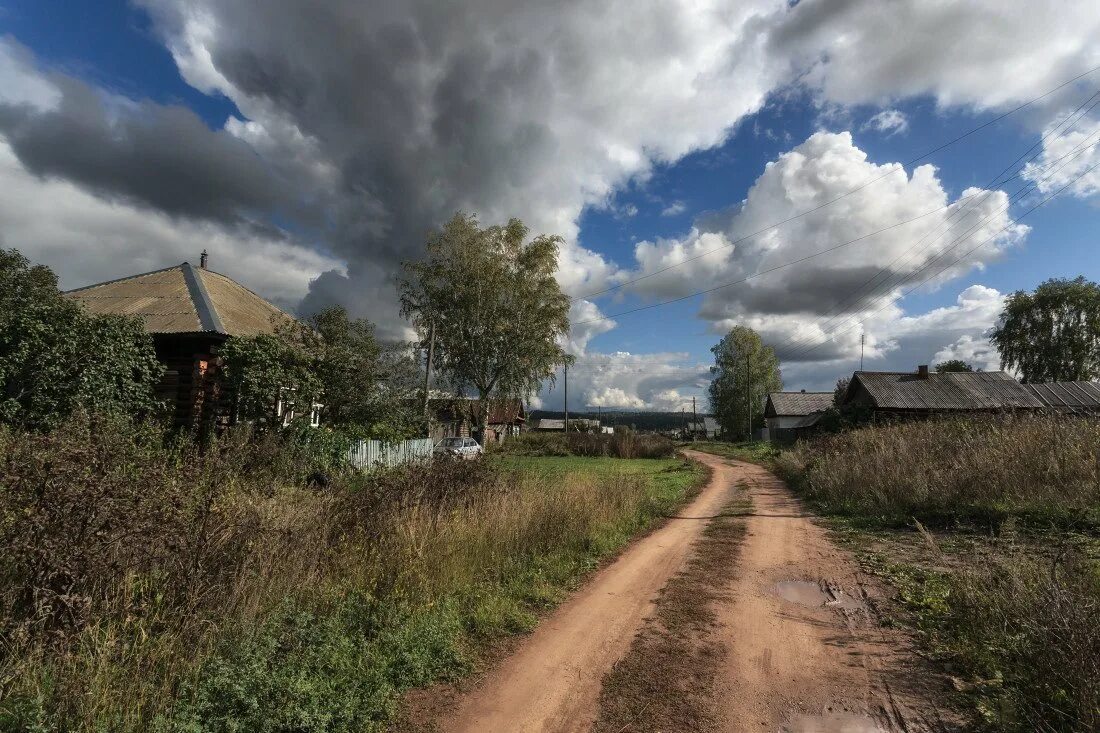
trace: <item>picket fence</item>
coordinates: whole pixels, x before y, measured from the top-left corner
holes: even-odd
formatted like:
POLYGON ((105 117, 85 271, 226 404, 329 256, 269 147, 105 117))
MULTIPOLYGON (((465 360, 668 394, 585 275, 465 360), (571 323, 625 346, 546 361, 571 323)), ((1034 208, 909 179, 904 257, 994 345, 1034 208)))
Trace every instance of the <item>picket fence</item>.
POLYGON ((348 460, 354 467, 365 470, 381 466, 390 467, 411 463, 430 461, 435 443, 430 438, 409 440, 393 443, 385 443, 374 440, 361 440, 349 450, 348 460))

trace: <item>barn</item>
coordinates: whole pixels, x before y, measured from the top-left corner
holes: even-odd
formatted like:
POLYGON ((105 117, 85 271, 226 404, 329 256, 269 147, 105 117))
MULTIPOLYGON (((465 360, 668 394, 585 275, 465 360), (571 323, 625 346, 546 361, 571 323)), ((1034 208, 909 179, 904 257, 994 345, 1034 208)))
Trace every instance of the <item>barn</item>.
POLYGON ((1025 410, 1041 410, 1045 406, 1028 387, 1003 371, 935 373, 923 364, 914 372, 876 372, 858 371, 854 373, 843 399, 843 406, 864 406, 871 409, 876 419, 883 417, 918 417, 936 414, 991 413, 1025 410))
POLYGON ((769 440, 782 442, 792 441, 815 425, 825 410, 833 406, 834 392, 807 392, 803 390, 798 392, 775 392, 769 393, 765 404, 764 415, 769 440))

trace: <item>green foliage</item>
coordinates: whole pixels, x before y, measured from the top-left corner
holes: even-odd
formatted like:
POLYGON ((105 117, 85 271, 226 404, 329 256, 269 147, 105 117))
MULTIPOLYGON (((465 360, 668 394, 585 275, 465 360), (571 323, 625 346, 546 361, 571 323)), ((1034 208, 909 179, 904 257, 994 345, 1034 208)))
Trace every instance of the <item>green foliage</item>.
POLYGON ((1042 283, 1033 293, 1018 291, 1008 297, 998 325, 991 335, 991 341, 1000 351, 1002 367, 1018 370, 1024 382, 1069 381, 1087 381, 1100 377, 1100 286, 1079 276, 1076 280, 1054 279, 1042 283))
POLYGON ((57 288, 57 278, 48 268, 33 265, 15 250, 0 250, 0 422, 36 429, 47 429, 61 422, 76 409, 150 416, 161 410, 153 391, 163 372, 150 339, 139 320, 123 316, 90 316, 76 303, 63 297, 57 288))
POLYGON ((321 421, 347 436, 396 441, 422 434, 422 417, 416 413, 410 400, 417 369, 403 345, 383 349, 374 338, 374 326, 366 319, 351 319, 342 307, 331 307, 302 322, 282 323, 274 334, 229 338, 220 351, 226 363, 226 385, 236 397, 237 419, 255 421, 261 425, 274 423, 276 403, 281 402, 294 413, 296 422, 306 422, 315 403, 322 404, 321 421))
POLYGON ((693 450, 697 450, 728 458, 766 465, 779 455, 780 451, 774 443, 769 441, 749 441, 740 443, 724 442, 698 442, 685 444, 684 447, 693 450))
POLYGON ((163 729, 185 733, 234 730, 262 733, 355 733, 385 730, 400 691, 464 671, 466 665, 457 647, 461 626, 453 606, 447 605, 417 613, 382 607, 370 597, 351 592, 337 601, 335 608, 313 610, 287 601, 254 630, 228 637, 214 655, 205 661, 181 692, 181 702, 163 729))
POLYGON ((934 365, 936 373, 945 373, 974 372, 973 366, 960 359, 952 359, 934 365))
POLYGON ((532 432, 506 440, 496 451, 516 455, 547 456, 573 456, 631 458, 670 458, 675 452, 675 444, 666 437, 652 434, 638 434, 626 428, 613 434, 595 433, 572 433, 532 432))
POLYGON ((783 389, 778 359, 772 347, 763 345, 758 334, 750 328, 736 325, 712 350, 715 356, 715 365, 711 370, 715 376, 709 387, 710 405, 725 434, 733 438, 748 439, 748 419, 750 411, 754 428, 763 426, 764 403, 767 393, 783 389))
POLYGON ((428 239, 426 260, 406 264, 400 287, 403 314, 409 315, 425 342, 434 327, 435 341, 433 367, 459 392, 475 388, 484 408, 477 424, 484 430, 491 398, 523 397, 537 390, 545 379, 553 380, 556 368, 572 360, 558 344, 569 332, 569 300, 561 291, 555 276, 560 237, 542 235, 525 244, 529 230, 521 221, 512 218, 506 226, 481 227, 475 217, 458 213, 428 239))

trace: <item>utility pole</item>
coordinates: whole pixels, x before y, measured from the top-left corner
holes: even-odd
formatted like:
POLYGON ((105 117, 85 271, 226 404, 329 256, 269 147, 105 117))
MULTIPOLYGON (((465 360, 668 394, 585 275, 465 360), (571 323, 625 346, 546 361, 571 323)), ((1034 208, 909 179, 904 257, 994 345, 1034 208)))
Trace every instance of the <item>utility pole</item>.
POLYGON ((685 410, 682 406, 681 410, 682 420, 682 432, 686 440, 687 429, 686 426, 686 417, 685 410))
POLYGON ((752 441, 752 435, 751 392, 751 376, 750 355, 746 352, 745 358, 746 364, 746 400, 748 435, 747 440, 752 441))
POLYGON ((693 442, 695 438, 695 434, 698 429, 698 420, 696 408, 696 398, 694 395, 692 399, 693 405, 693 412, 692 435, 693 442))
POLYGON ((865 333, 861 333, 861 348, 860 367, 860 371, 863 371, 864 351, 865 333))
POLYGON ((597 405, 598 411, 598 416, 599 430, 602 434, 603 429, 602 422, 602 404, 597 405))
POLYGON ((423 408, 423 412, 425 420, 429 420, 430 377, 434 352, 435 330, 433 319, 429 326, 429 334, 426 365, 424 383, 423 408))
POLYGON ((568 363, 566 363, 564 367, 564 397, 563 401, 564 413, 564 420, 563 424, 564 432, 568 433, 568 363))

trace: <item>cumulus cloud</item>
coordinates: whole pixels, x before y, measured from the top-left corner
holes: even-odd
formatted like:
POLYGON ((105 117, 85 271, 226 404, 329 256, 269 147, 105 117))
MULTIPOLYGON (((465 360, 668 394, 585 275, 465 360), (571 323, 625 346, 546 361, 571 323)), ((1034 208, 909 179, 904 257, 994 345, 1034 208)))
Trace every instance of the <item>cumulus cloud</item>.
POLYGON ((797 360, 811 353, 814 361, 851 353, 854 338, 848 326, 884 312, 896 316, 889 308, 908 290, 942 271, 933 282, 941 282, 997 258, 1026 235, 1028 227, 1014 223, 1008 212, 1008 197, 1004 192, 967 189, 953 202, 929 164, 907 171, 898 163, 875 164, 853 142, 850 134, 820 132, 767 166, 740 205, 702 217, 684 237, 641 242, 634 248, 637 267, 630 290, 646 298, 670 299, 710 288, 719 288, 705 296, 698 314, 721 333, 738 324, 750 325, 778 348, 781 358, 797 360), (754 237, 752 233, 836 198, 836 203, 754 237), (806 259, 863 236, 867 238, 814 259, 806 259), (872 185, 840 199, 869 180, 882 178, 872 185), (971 252, 964 261, 955 262, 963 252, 971 252))
POLYGON ((1082 116, 1064 128, 1060 127, 1065 120, 1053 121, 1044 131, 1043 149, 1039 158, 1027 164, 1022 177, 1035 183, 1038 190, 1046 194, 1068 187, 1067 192, 1081 198, 1096 196, 1100 191, 1100 120, 1082 116))
POLYGON ((667 217, 676 216, 685 212, 686 210, 686 204, 682 201, 674 201, 661 210, 661 216, 667 217))
MULTIPOLYGON (((639 354, 624 352, 602 353, 588 352, 569 371, 569 386, 570 408, 575 410, 593 408, 673 411, 683 409, 691 409, 691 394, 703 390, 710 381, 709 367, 705 364, 693 363, 689 354, 676 352, 639 354)), ((548 409, 561 410, 563 397, 563 375, 559 375, 556 387, 546 386, 539 394, 539 402, 548 409)), ((706 405, 699 401, 697 409, 704 410, 706 405)))
POLYGON ((899 133, 905 132, 908 128, 908 119, 902 112, 896 109, 887 109, 879 112, 868 119, 862 126, 863 129, 870 129, 890 136, 899 133))

